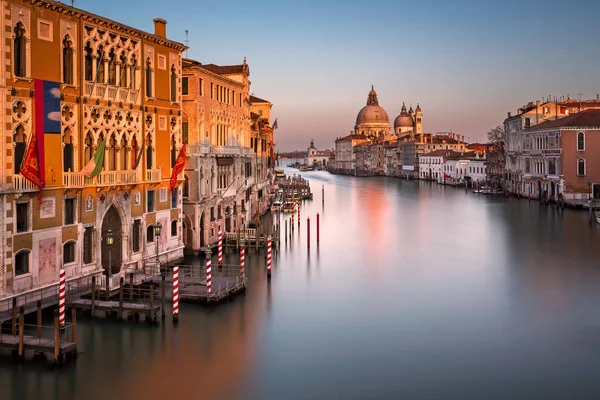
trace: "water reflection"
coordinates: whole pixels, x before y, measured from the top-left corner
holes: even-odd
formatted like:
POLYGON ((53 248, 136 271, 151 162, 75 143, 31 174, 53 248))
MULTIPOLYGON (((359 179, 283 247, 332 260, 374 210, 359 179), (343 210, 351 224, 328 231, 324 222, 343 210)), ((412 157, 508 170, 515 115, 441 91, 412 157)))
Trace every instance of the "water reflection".
MULTIPOLYGON (((273 278, 266 280, 265 255, 248 248, 246 262, 248 289, 244 295, 214 309, 182 304, 179 326, 172 327, 170 309, 161 327, 80 318, 79 331, 81 355, 75 364, 55 369, 33 362, 15 367, 6 357, 0 364, 0 392, 3 398, 183 398, 256 399, 355 398, 594 398, 600 395, 596 349, 600 344, 600 323, 597 317, 600 227, 587 224, 587 214, 569 210, 562 212, 525 200, 477 196, 459 189, 427 183, 384 178, 355 178, 313 172, 302 174, 311 181, 315 201, 302 203, 302 224, 291 229, 289 213, 276 217, 281 229, 281 247, 274 250, 273 278), (311 249, 306 247, 306 216, 311 218, 311 249), (316 242, 316 212, 320 212, 320 242, 316 242), (325 203, 321 197, 321 184, 325 184, 325 203)), ((225 262, 238 263, 238 253, 227 254, 225 262)), ((197 257, 187 262, 201 263, 197 257)))

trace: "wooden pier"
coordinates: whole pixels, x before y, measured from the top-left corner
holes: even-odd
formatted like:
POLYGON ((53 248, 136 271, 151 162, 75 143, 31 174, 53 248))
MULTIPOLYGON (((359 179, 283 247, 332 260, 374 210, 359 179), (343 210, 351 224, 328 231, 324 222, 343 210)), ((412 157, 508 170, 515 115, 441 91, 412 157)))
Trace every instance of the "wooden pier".
POLYGON ((214 264, 212 267, 212 292, 209 296, 207 292, 205 267, 197 266, 179 266, 180 275, 179 280, 179 293, 180 301, 185 302, 200 303, 210 305, 217 304, 245 291, 246 287, 246 278, 240 276, 240 267, 237 265, 220 265, 214 264))

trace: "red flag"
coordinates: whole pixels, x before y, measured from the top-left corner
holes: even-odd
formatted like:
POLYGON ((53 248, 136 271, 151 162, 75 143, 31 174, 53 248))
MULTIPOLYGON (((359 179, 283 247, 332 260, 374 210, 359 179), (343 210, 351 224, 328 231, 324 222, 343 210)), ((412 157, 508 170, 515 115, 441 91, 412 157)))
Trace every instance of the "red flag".
POLYGON ((37 152, 37 139, 35 134, 32 135, 20 168, 20 174, 24 177, 29 180, 37 186, 40 190, 44 187, 43 183, 41 179, 41 175, 39 166, 39 160, 37 152))
POLYGON ((178 157, 172 170, 172 175, 170 179, 170 189, 172 193, 177 185, 177 176, 183 171, 185 164, 186 144, 184 143, 178 157))

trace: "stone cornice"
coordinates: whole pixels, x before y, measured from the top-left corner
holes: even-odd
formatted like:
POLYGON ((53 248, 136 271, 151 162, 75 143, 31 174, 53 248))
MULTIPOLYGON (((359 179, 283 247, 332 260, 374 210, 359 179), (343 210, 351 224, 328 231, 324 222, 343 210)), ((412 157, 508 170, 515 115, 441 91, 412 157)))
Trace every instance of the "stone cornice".
POLYGON ((128 35, 140 38, 156 44, 171 48, 176 50, 183 51, 189 48, 181 43, 164 38, 114 21, 65 4, 50 0, 22 0, 23 3, 29 3, 54 11, 79 18, 85 21, 128 35))

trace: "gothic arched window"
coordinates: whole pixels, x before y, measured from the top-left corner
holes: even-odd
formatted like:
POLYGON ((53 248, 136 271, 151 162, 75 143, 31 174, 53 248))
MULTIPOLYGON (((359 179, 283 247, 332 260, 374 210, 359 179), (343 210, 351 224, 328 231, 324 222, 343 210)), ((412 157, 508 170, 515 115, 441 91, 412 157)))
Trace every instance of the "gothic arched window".
POLYGON ((171 140, 170 147, 171 145, 171 167, 173 168, 175 164, 177 156, 176 149, 176 142, 175 137, 176 136, 172 135, 171 140))
POLYGON ((146 96, 149 97, 153 97, 152 84, 152 74, 151 61, 149 57, 146 61, 145 79, 146 81, 146 96))
POLYGON ((104 50, 102 46, 101 45, 98 49, 97 54, 97 71, 96 82, 104 84, 105 82, 106 84, 105 68, 104 61, 104 50))
POLYGON ((68 35, 64 37, 63 44, 63 83, 68 84, 73 84, 74 76, 73 78, 74 67, 73 69, 74 58, 74 54, 73 50, 72 43, 68 35))
POLYGON ((88 42, 84 50, 85 54, 84 62, 85 78, 86 81, 93 81, 93 50, 92 50, 90 42, 88 42))
POLYGON ((20 124, 16 129, 13 135, 13 141, 15 145, 14 152, 14 173, 19 175, 21 166, 26 149, 27 140, 24 127, 20 124))
POLYGON ((108 145, 108 170, 112 171, 116 170, 117 162, 117 152, 116 148, 117 142, 114 134, 110 136, 110 137, 108 145))
POLYGON ((116 79, 117 79, 116 62, 116 55, 114 51, 114 49, 112 49, 109 54, 108 69, 108 84, 113 86, 117 84, 116 79))
POLYGON ((129 151, 127 139, 126 140, 125 135, 123 135, 120 145, 121 149, 120 150, 121 154, 120 161, 120 165, 119 169, 122 170, 126 170, 128 169, 127 164, 127 162, 129 151))
POLYGON ((127 65, 125 53, 124 52, 121 54, 120 61, 120 71, 119 86, 123 88, 127 88, 127 65))
POLYGON ((132 148, 132 162, 131 164, 133 169, 133 166, 135 166, 135 163, 138 156, 139 151, 140 151, 136 136, 134 135, 132 139, 131 150, 132 148))
POLYGON ((170 82, 171 90, 171 101, 176 103, 177 99, 177 77, 176 70, 174 65, 172 65, 171 70, 170 82))
POLYGON ((137 61, 135 57, 133 55, 130 70, 130 75, 129 88, 136 90, 137 88, 137 83, 136 79, 137 71, 137 61))
POLYGON ((14 72, 15 76, 20 77, 26 77, 26 46, 27 40, 25 34, 25 29, 24 25, 20 21, 15 25, 14 32, 14 72))
POLYGON ((149 134, 146 139, 146 168, 148 169, 152 169, 153 161, 153 155, 152 140, 149 134))
POLYGON ((84 142, 85 143, 84 156, 84 162, 87 163, 92 158, 93 154, 93 140, 91 135, 90 132, 87 132, 84 142))
POLYGON ((73 144, 73 140, 70 129, 66 129, 63 138, 63 172, 73 172, 74 170, 73 144))

